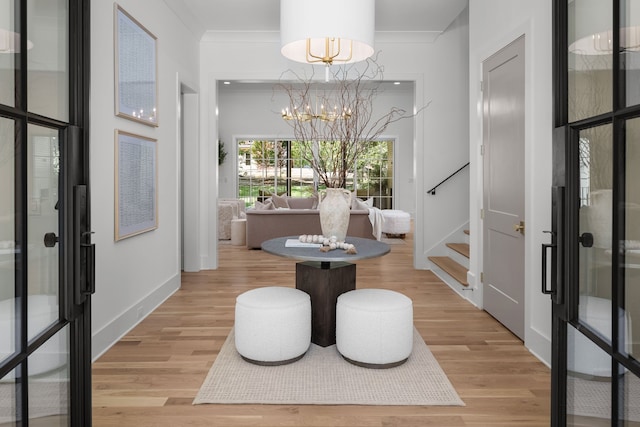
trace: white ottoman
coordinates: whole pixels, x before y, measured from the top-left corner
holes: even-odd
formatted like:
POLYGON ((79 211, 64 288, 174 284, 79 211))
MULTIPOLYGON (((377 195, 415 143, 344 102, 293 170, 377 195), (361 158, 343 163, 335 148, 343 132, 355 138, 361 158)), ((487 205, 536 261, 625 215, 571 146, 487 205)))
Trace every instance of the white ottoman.
POLYGON ((246 245, 246 219, 233 219, 231 222, 231 244, 237 246, 242 246, 246 245))
POLYGON ((384 221, 382 225, 382 231, 388 235, 395 235, 404 236, 405 234, 410 232, 410 214, 400 210, 386 209, 381 211, 384 218, 384 221))
POLYGON ((338 352, 348 361, 357 365, 372 368, 388 368, 400 365, 406 361, 411 354, 413 342, 413 311, 411 299, 400 293, 394 291, 382 289, 357 289, 343 294, 338 297, 336 309, 336 344, 338 352))
POLYGON ((302 358, 310 345, 311 335, 311 307, 310 298, 307 293, 293 288, 279 287, 262 287, 245 292, 237 297, 235 309, 235 323, 234 328, 236 349, 244 359, 250 362, 262 365, 279 365, 293 362, 302 358))

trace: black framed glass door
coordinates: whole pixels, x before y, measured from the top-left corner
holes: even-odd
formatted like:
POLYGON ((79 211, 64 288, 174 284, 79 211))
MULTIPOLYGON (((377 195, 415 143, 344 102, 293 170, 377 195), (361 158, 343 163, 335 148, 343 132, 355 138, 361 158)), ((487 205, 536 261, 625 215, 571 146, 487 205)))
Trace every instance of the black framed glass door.
POLYGON ((552 294, 553 309, 552 366, 552 426, 640 426, 640 277, 640 0, 554 0, 554 154, 552 242, 542 249, 553 248, 549 288, 543 282, 543 292, 552 294))
POLYGON ((0 3, 0 426, 91 426, 90 395, 90 295, 93 289, 93 246, 90 242, 88 202, 88 67, 89 3, 78 0, 7 0, 0 3))

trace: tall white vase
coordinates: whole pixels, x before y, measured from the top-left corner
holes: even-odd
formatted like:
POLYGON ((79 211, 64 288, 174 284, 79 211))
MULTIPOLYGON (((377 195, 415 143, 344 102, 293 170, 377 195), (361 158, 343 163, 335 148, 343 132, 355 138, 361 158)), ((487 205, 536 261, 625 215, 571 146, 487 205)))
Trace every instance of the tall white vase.
POLYGON ((320 193, 321 197, 319 207, 319 213, 322 232, 325 237, 335 236, 338 241, 344 241, 346 237, 350 216, 351 193, 348 190, 340 188, 327 188, 324 193, 320 193))

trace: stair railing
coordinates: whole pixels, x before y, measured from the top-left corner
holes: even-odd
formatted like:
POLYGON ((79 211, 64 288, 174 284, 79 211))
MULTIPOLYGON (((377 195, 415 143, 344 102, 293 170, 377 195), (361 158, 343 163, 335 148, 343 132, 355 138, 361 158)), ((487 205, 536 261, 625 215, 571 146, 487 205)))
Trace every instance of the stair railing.
POLYGON ((461 171, 468 166, 469 166, 470 162, 467 162, 467 163, 454 172, 435 186, 426 192, 432 195, 436 195, 436 189, 450 179, 461 171))

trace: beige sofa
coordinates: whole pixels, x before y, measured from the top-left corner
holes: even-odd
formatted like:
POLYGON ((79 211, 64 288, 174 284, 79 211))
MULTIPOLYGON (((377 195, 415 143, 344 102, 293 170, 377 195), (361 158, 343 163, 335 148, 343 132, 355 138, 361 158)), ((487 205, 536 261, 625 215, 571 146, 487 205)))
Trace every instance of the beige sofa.
MULTIPOLYGON (((246 240, 248 249, 255 249, 261 247, 262 242, 276 237, 297 236, 304 234, 322 234, 318 209, 311 209, 314 199, 296 198, 288 198, 290 209, 275 209, 261 210, 252 208, 246 211, 246 240)), ((352 210, 347 235, 349 236, 375 239, 368 210, 352 210)))

